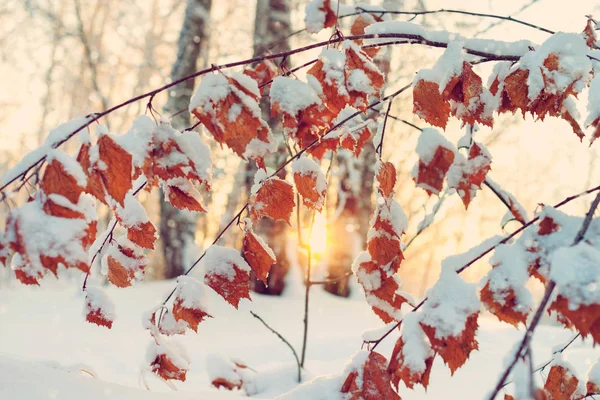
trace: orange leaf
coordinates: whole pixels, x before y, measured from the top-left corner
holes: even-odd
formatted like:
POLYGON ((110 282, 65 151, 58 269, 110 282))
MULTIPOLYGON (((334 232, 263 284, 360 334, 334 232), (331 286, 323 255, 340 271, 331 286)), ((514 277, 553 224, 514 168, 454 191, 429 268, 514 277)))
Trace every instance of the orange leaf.
POLYGON ((320 96, 332 113, 337 115, 346 105, 350 103, 351 99, 346 88, 344 76, 344 65, 340 65, 336 62, 337 58, 331 57, 335 55, 344 56, 337 50, 329 49, 331 50, 324 50, 321 54, 318 61, 307 71, 307 74, 312 76, 320 85, 320 96))
POLYGON ((247 229, 243 241, 242 253, 244 258, 251 268, 257 278, 264 282, 267 286, 267 278, 271 267, 276 261, 274 253, 264 241, 254 233, 251 229, 247 229))
POLYGON ((149 249, 154 249, 154 244, 157 238, 156 233, 156 229, 150 220, 146 222, 132 227, 127 229, 127 238, 132 242, 141 247, 149 249))
POLYGON ((103 184, 108 194, 120 204, 123 205, 126 193, 132 188, 132 156, 108 135, 104 135, 98 139, 99 157, 102 166, 95 165, 102 179, 103 184))
POLYGON ((566 368, 560 365, 553 365, 550 370, 544 387, 545 391, 549 394, 551 399, 567 399, 580 398, 584 394, 577 391, 579 383, 579 380, 566 368))
POLYGON ((265 216, 277 221, 282 220, 290 224, 290 218, 295 204, 293 187, 285 181, 275 177, 267 179, 251 197, 249 203, 251 218, 256 221, 265 216))
POLYGON ((572 326, 578 330, 584 338, 589 334, 592 336, 594 344, 600 344, 600 304, 592 304, 588 305, 582 304, 575 308, 570 305, 568 299, 561 295, 558 295, 556 299, 548 309, 548 312, 556 311, 559 317, 559 321, 569 328, 572 326))
POLYGON ((104 186, 100 174, 93 167, 90 158, 90 143, 85 143, 81 145, 78 153, 77 160, 79 162, 87 177, 87 187, 85 188, 85 192, 93 196, 106 205, 104 186))
POLYGON ((369 352, 363 364, 359 368, 363 371, 350 371, 345 379, 340 391, 350 396, 343 398, 351 400, 366 400, 395 399, 400 400, 398 394, 392 389, 389 375, 386 370, 387 359, 384 356, 376 352, 369 352), (360 375, 363 379, 357 379, 360 375))
POLYGON ((485 304, 486 308, 500 320, 508 323, 516 327, 521 323, 525 324, 527 319, 528 314, 517 310, 518 302, 514 290, 510 288, 497 294, 491 291, 489 281, 481 291, 480 297, 482 302, 485 304), (496 296, 503 296, 503 304, 501 304, 496 300, 496 296))
POLYGON ((437 194, 442 190, 444 179, 455 158, 455 153, 451 150, 439 145, 431 161, 430 161, 428 165, 419 160, 417 176, 414 178, 416 185, 424 189, 429 195, 433 194, 437 194))
POLYGON ((259 105, 260 95, 256 81, 246 75, 234 73, 228 76, 219 73, 205 76, 190 104, 193 109, 193 113, 213 136, 217 142, 226 145, 243 159, 261 157, 275 150, 275 144, 268 125, 261 117, 261 113, 259 105))
POLYGON ((200 195, 190 183, 185 182, 180 186, 170 185, 163 187, 167 199, 173 206, 181 210, 186 209, 190 211, 202 212, 206 212, 206 211, 198 200, 195 199, 200 197, 200 195))
POLYGON ((84 188, 78 185, 76 178, 72 175, 68 173, 63 165, 58 159, 54 158, 48 165, 45 170, 44 174, 40 183, 40 189, 43 190, 46 195, 56 194, 64 197, 72 203, 77 204, 80 195, 83 191, 84 188))
POLYGON ((415 384, 421 384, 426 389, 429 383, 430 374, 434 359, 433 354, 424 360, 425 368, 423 371, 413 371, 405 362, 405 358, 403 352, 405 345, 401 336, 395 344, 387 371, 392 377, 392 382, 397 389, 401 379, 403 381, 407 388, 412 389, 415 384))
POLYGON ((326 185, 325 178, 318 164, 306 157, 302 157, 292 164, 293 176, 296 188, 303 200, 303 204, 308 208, 321 211, 325 200, 326 185))
POLYGON ((198 330, 198 324, 207 318, 213 317, 201 309, 189 308, 182 305, 183 301, 182 299, 176 298, 173 305, 173 316, 176 321, 185 321, 191 329, 197 332, 198 330))
POLYGON ((206 274, 204 280, 206 284, 214 290, 233 306, 237 308, 241 299, 245 298, 250 299, 249 292, 249 277, 247 272, 240 269, 234 265, 233 268, 235 272, 234 278, 231 281, 228 276, 222 274, 214 273, 206 274))
POLYGON ((114 307, 104 292, 103 292, 98 288, 86 287, 85 291, 86 295, 85 301, 86 315, 86 321, 101 326, 111 329, 114 319, 114 307))
POLYGON ((478 350, 478 343, 474 336, 478 326, 477 320, 478 316, 478 312, 472 314, 467 318, 465 328, 459 336, 449 336, 441 339, 436 336, 436 328, 427 324, 421 323, 422 328, 429 339, 433 350, 439 354, 450 369, 452 374, 466 362, 472 350, 478 350))
POLYGON ((261 95, 262 95, 266 88, 267 88, 266 83, 272 80, 276 76, 278 72, 278 68, 273 61, 269 60, 263 60, 254 66, 246 68, 243 73, 256 81, 260 89, 261 95))
POLYGON ((584 38, 586 41, 587 46, 591 48, 592 49, 594 49, 596 41, 596 34, 595 29, 594 29, 596 25, 595 21, 591 18, 588 18, 585 29, 584 28, 583 34, 584 38))
POLYGON ((322 29, 334 26, 337 21, 337 15, 336 11, 332 9, 330 0, 312 0, 306 5, 305 21, 307 33, 317 33, 322 29))
POLYGON ((185 381, 186 379, 187 370, 178 367, 173 361, 167 354, 158 354, 151 363, 151 370, 160 377, 164 380, 174 380, 185 381))
POLYGON ((393 164, 389 162, 384 162, 379 164, 379 167, 376 176, 377 185, 383 196, 390 197, 393 191, 396 181, 396 172, 395 168, 393 164))
POLYGON ((413 90, 413 112, 428 123, 435 126, 445 129, 450 113, 450 104, 444 100, 440 92, 438 83, 423 80, 419 80, 413 90))
POLYGON ((108 250, 103 260, 106 267, 106 273, 109 281, 114 285, 122 288, 131 286, 134 280, 143 276, 143 272, 148 260, 135 247, 135 245, 121 238, 116 245, 111 245, 108 250))
POLYGON ((455 188, 467 209, 472 199, 480 188, 487 174, 491 168, 491 157, 488 151, 483 147, 474 141, 470 149, 467 161, 462 156, 455 161, 451 171, 448 175, 448 184, 450 188, 455 188))

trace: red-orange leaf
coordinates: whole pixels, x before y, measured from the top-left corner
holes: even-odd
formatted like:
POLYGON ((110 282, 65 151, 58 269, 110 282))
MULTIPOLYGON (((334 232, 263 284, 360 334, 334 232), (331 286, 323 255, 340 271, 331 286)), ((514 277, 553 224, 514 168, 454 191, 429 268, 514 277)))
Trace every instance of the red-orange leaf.
POLYGON ((262 280, 266 286, 267 284, 267 278, 271 267, 276 261, 274 253, 264 241, 259 237, 249 228, 248 228, 245 233, 242 250, 243 257, 247 262, 258 279, 262 280))
POLYGON ((132 156, 107 134, 102 136, 98 139, 99 157, 100 164, 96 166, 108 194, 120 204, 123 205, 126 193, 132 188, 132 156))
POLYGON ((452 374, 466 362, 471 352, 478 349, 478 343, 475 337, 475 333, 478 327, 478 312, 471 315, 467 318, 465 328, 459 336, 449 336, 442 339, 436 336, 436 327, 421 323, 423 329, 430 341, 433 350, 439 354, 450 369, 452 374))
POLYGON ((423 80, 419 80, 413 90, 413 112, 428 123, 435 126, 445 129, 449 118, 450 110, 450 105, 444 99, 440 93, 439 85, 437 83, 423 80))
MULTIPOLYGON (((355 400, 379 400, 383 399, 390 400, 400 400, 400 396, 391 388, 390 376, 386 370, 387 359, 384 356, 376 352, 369 352, 363 364, 359 366, 352 366, 352 370, 349 371, 340 391, 348 395, 344 399, 355 400), (362 379, 359 379, 359 374, 362 379)), ((363 357, 365 356, 361 353, 354 357, 363 357)))
POLYGON ((242 72, 247 75, 256 81, 259 87, 262 95, 267 86, 264 86, 276 76, 277 76, 278 68, 273 61, 269 60, 263 60, 254 66, 247 68, 242 72))
POLYGON ((573 307, 569 304, 569 300, 562 295, 558 295, 556 299, 548 309, 548 312, 556 311, 559 317, 559 321, 568 327, 572 326, 580 332, 583 337, 586 337, 589 333, 592 337, 594 343, 600 344, 600 304, 580 305, 573 307))
POLYGON ((332 8, 330 0, 312 0, 306 5, 305 21, 307 33, 317 33, 322 29, 334 26, 337 20, 337 13, 332 8))
POLYGON ((276 221, 282 220, 290 224, 290 218, 295 204, 293 187, 285 181, 275 177, 266 180, 252 196, 249 201, 251 218, 256 221, 263 217, 268 217, 276 221))
POLYGON ((421 384, 426 389, 429 383, 429 379, 434 359, 433 354, 424 360, 425 367, 423 371, 413 371, 410 365, 406 364, 403 351, 405 344, 401 336, 395 344, 387 371, 392 377, 392 382, 397 389, 401 379, 408 388, 412 389, 415 384, 421 384))
POLYGON ((324 204, 325 198, 326 186, 325 177, 317 163, 309 158, 303 157, 292 163, 293 176, 296 188, 301 197, 305 206, 320 212, 324 204))
POLYGON ((377 186, 384 196, 389 197, 393 192, 396 181, 396 172, 395 168, 393 164, 389 162, 384 162, 379 164, 379 167, 377 172, 376 177, 377 186))
POLYGON ((580 398, 585 394, 578 391, 579 380, 573 374, 570 370, 561 365, 553 365, 550 370, 544 387, 545 391, 549 394, 551 399, 569 399, 580 398))
POLYGON ((57 194, 62 196, 69 200, 72 204, 77 204, 80 195, 83 191, 83 187, 79 185, 77 179, 66 171, 62 163, 55 157, 48 165, 45 170, 40 185, 40 189, 43 190, 46 195, 57 194))
POLYGON ((92 323, 111 329, 115 317, 114 314, 114 307, 106 295, 99 288, 93 287, 86 287, 85 291, 86 295, 85 299, 86 321, 92 323))
POLYGON ((171 185, 164 187, 165 195, 168 200, 172 205, 181 210, 186 209, 190 211, 202 212, 206 212, 206 211, 198 200, 201 197, 197 190, 190 184, 185 183, 179 186, 171 185))
POLYGON ((146 222, 132 227, 127 229, 127 238, 132 242, 141 247, 149 249, 154 249, 154 244, 157 238, 156 235, 156 229, 150 220, 146 222))
POLYGON ((205 271, 204 283, 214 290, 237 309, 240 299, 245 298, 250 299, 249 292, 249 273, 251 269, 239 252, 233 249, 215 245, 211 245, 206 252, 203 260, 205 271))
POLYGON ((499 320, 506 322, 516 327, 521 323, 525 324, 527 319, 528 314, 517 309, 518 304, 514 290, 511 288, 503 292, 503 304, 500 304, 495 298, 496 294, 490 290, 490 285, 488 282, 481 291, 481 300, 489 311, 498 317, 499 320))

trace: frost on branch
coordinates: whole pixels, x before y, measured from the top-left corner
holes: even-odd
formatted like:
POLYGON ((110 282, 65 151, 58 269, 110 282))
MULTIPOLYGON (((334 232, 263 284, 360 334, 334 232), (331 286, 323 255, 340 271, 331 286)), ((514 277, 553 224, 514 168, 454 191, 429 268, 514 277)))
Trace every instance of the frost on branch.
POLYGON ((346 366, 343 374, 346 378, 340 390, 340 392, 346 395, 343 399, 354 400, 365 400, 394 399, 400 400, 400 396, 392 389, 390 378, 386 370, 387 359, 384 356, 376 352, 361 351, 355 354, 352 359, 346 366))
POLYGON ((483 87, 481 78, 473 72, 472 65, 465 61, 461 44, 457 42, 450 42, 445 52, 438 60, 432 69, 420 70, 415 79, 413 92, 414 104, 413 112, 432 125, 445 129, 450 113, 462 120, 463 124, 473 125, 477 122, 491 127, 493 124, 492 113, 496 109, 494 99, 488 89, 483 87))
POLYGON ((325 199, 325 194, 327 187, 325 177, 320 167, 315 161, 303 156, 292 162, 292 167, 294 182, 297 190, 302 198, 304 206, 314 210, 321 211, 323 207, 325 199))
POLYGON ((151 332, 154 341, 149 344, 146 357, 151 369, 154 373, 165 381, 174 380, 185 381, 187 372, 189 369, 190 359, 184 348, 178 342, 166 340, 154 327, 151 332))
POLYGON ((451 265, 443 265, 439 280, 427 293, 428 300, 423 307, 422 316, 420 323, 431 343, 433 350, 439 354, 450 369, 452 374, 466 362, 472 350, 478 349, 478 344, 475 335, 478 325, 477 321, 480 305, 476 292, 475 285, 467 283, 459 277, 451 265))
POLYGON ((194 278, 183 275, 177 278, 177 285, 175 291, 175 298, 173 302, 173 309, 172 314, 175 320, 186 325, 191 329, 197 332, 198 326, 204 319, 213 317, 209 314, 210 308, 210 303, 209 298, 206 292, 206 286, 201 282, 194 278))
POLYGON ((473 142, 469 151, 468 160, 458 153, 453 164, 447 174, 449 188, 454 188, 461 198, 466 209, 474 197, 484 181, 491 167, 491 156, 487 149, 480 143, 473 142))
POLYGON ((134 281, 143 279, 144 274, 144 270, 148 262, 141 249, 125 237, 119 237, 111 242, 106 251, 102 259, 102 272, 114 286, 123 288, 133 285, 134 281))
POLYGON ((260 279, 267 286, 267 279, 271 266, 276 263, 276 258, 274 253, 267 243, 254 232, 250 226, 250 221, 248 221, 246 225, 242 248, 242 255, 258 279, 260 279))
POLYGON ((208 354, 206 360, 206 367, 209 379, 213 387, 220 388, 224 388, 228 390, 243 389, 247 395, 252 395, 257 392, 256 383, 256 372, 245 365, 242 361, 228 358, 217 354, 208 354))
POLYGON ((496 247, 494 255, 490 261, 493 267, 483 280, 484 285, 480 295, 482 302, 488 310, 501 320, 517 327, 518 323, 524 324, 533 306, 533 300, 530 292, 526 287, 529 277, 528 265, 521 255, 526 251, 518 244, 511 246, 501 244, 496 247))
POLYGON ((305 6, 305 19, 306 31, 310 33, 316 33, 325 28, 334 26, 337 20, 337 16, 335 8, 337 8, 337 2, 331 2, 331 0, 312 0, 305 6))
POLYGON ((99 326, 103 326, 109 329, 112 328, 113 321, 115 320, 115 316, 114 305, 105 293, 100 288, 88 286, 85 289, 85 307, 84 312, 87 322, 93 323, 99 326))
POLYGON ((392 377, 392 382, 397 389, 400 380, 402 380, 407 388, 412 388, 416 384, 420 384, 425 388, 427 388, 434 358, 434 353, 428 340, 422 328, 419 323, 421 317, 420 313, 413 312, 405 316, 402 321, 400 336, 395 344, 387 371, 392 377))
POLYGON ((439 194, 443 187, 444 179, 455 159, 456 153, 454 146, 435 129, 425 128, 421 133, 418 140, 416 151, 419 157, 419 161, 413 170, 413 178, 417 186, 423 188, 429 195, 434 194, 439 194))
POLYGON ((282 179, 275 177, 268 178, 264 170, 259 169, 255 176, 255 181, 251 190, 252 194, 249 201, 249 209, 251 218, 254 222, 264 217, 268 217, 276 221, 282 220, 290 224, 290 218, 295 205, 294 192, 292 185, 282 179))
POLYGON ((216 73, 205 76, 191 100, 189 109, 212 134, 216 141, 229 147, 239 156, 245 159, 250 158, 256 160, 262 166, 264 156, 276 150, 276 144, 268 125, 263 119, 259 104, 260 98, 260 92, 256 81, 245 74, 234 73, 227 75, 216 73))
POLYGON ((237 309, 239 302, 242 298, 250 299, 249 292, 249 273, 251 269, 247 263, 236 250, 216 245, 212 245, 206 252, 203 262, 205 274, 204 279, 204 283, 213 289, 229 303, 237 309))
POLYGON ((577 96, 586 86, 591 78, 592 65, 587 56, 588 48, 581 35, 568 33, 556 33, 536 49, 527 52, 511 70, 504 80, 503 95, 504 110, 513 112, 520 109, 524 116, 527 111, 542 120, 547 116, 561 117, 571 124, 573 130, 581 140, 584 136, 583 132, 577 121, 579 114, 571 96, 577 96))

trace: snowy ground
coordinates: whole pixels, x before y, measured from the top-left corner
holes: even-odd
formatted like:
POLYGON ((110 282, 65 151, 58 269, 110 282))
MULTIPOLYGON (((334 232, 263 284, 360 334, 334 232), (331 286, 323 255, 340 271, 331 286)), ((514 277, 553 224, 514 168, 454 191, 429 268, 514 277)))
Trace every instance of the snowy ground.
MULTIPOLYGON (((216 390, 210 387, 206 371, 206 354, 219 353, 240 359, 258 371, 256 398, 273 398, 283 394, 286 399, 336 398, 322 388, 333 388, 338 384, 336 380, 320 380, 319 389, 303 390, 285 394, 296 387, 294 362, 290 350, 247 311, 253 310, 287 338, 300 350, 302 326, 303 295, 301 286, 296 284, 280 299, 253 294, 253 302, 243 302, 238 312, 215 295, 213 299, 214 318, 202 323, 198 334, 191 332, 178 340, 189 350, 192 362, 187 382, 177 384, 176 392, 149 373, 143 373, 146 348, 151 339, 141 324, 141 314, 160 302, 173 286, 173 282, 150 283, 123 290, 112 288, 106 289, 117 307, 117 319, 111 331, 85 322, 82 311, 83 297, 75 284, 48 282, 41 288, 29 288, 17 284, 0 288, 0 399, 130 399, 225 399, 238 398, 244 394, 216 390), (92 372, 97 378, 79 372, 81 368, 92 372), (143 387, 144 376, 150 390, 143 387)), ((346 361, 361 347, 363 330, 380 327, 381 323, 368 307, 357 287, 352 299, 340 299, 323 292, 320 287, 313 287, 311 294, 311 306, 306 381, 318 375, 340 374, 346 361)), ((511 326, 499 323, 491 317, 482 317, 478 337, 480 350, 473 353, 468 363, 451 378, 448 370, 438 357, 434 365, 429 391, 400 389, 403 399, 429 399, 450 398, 481 399, 495 383, 506 353, 522 335, 511 326)), ((535 333, 535 362, 540 363, 549 359, 552 347, 565 342, 572 334, 559 328, 543 326, 535 333)), ((591 345, 577 340, 565 355, 582 376, 600 354, 600 350, 592 350, 591 345)), ((378 349, 386 358, 390 356, 396 337, 390 336, 378 349)))

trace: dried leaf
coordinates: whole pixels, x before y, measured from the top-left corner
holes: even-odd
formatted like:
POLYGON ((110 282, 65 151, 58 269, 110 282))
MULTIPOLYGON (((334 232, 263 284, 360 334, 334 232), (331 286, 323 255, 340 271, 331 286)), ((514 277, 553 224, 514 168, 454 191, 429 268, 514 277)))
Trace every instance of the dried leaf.
POLYGON ((454 162, 455 156, 455 152, 439 145, 434 156, 428 165, 419 160, 417 176, 414 178, 416 185, 424 189, 429 195, 433 194, 437 194, 442 190, 444 179, 448 171, 454 162))
POLYGON ((213 317, 207 313, 203 310, 195 308, 189 308, 182 305, 184 300, 179 298, 175 298, 173 305, 173 316, 176 321, 185 321, 192 330, 198 332, 198 326, 204 319, 209 318, 213 317))
POLYGON ((481 291, 480 297, 482 302, 485 304, 486 308, 500 320, 508 323, 516 327, 521 323, 525 324, 527 319, 528 314, 517 310, 518 304, 514 290, 510 288, 506 291, 495 293, 490 290, 490 284, 488 282, 481 291), (503 304, 498 303, 496 300, 496 296, 501 296, 503 299, 503 304))
POLYGON ((56 194, 62 196, 74 204, 77 204, 80 194, 83 192, 84 188, 78 185, 76 178, 67 172, 61 162, 55 158, 50 162, 46 168, 40 184, 40 189, 43 190, 46 195, 56 194))
POLYGON ((177 367, 171 358, 166 354, 157 354, 153 361, 150 364, 152 372, 153 372, 164 380, 174 380, 185 381, 186 379, 187 370, 177 367))
POLYGON ((132 242, 141 247, 149 249, 154 249, 154 244, 157 239, 156 230, 155 226, 148 220, 147 222, 129 227, 127 230, 127 238, 132 242))
POLYGON ((478 349, 478 343, 475 338, 475 334, 478 327, 478 312, 469 316, 466 321, 465 328, 459 336, 449 336, 441 339, 436 336, 436 327, 421 323, 423 329, 430 341, 433 350, 439 354, 450 369, 452 374, 466 362, 471 352, 478 349))
POLYGON ((185 210, 200 212, 207 212, 196 198, 200 198, 200 195, 191 184, 187 184, 177 185, 179 186, 170 185, 163 188, 167 199, 173 206, 181 210, 187 209, 185 210))
POLYGON ((250 299, 249 290, 249 277, 248 272, 241 269, 237 266, 233 264, 234 276, 232 280, 226 275, 214 272, 207 273, 204 278, 204 282, 233 306, 237 308, 241 299, 245 298, 250 299))
POLYGON ((549 394, 551 399, 565 399, 582 398, 580 396, 585 395, 582 393, 578 393, 577 388, 578 390, 579 380, 567 369, 560 365, 553 365, 550 370, 544 387, 545 391, 549 394))
POLYGON ((324 179, 325 179, 320 170, 316 171, 312 170, 308 171, 294 172, 293 176, 296 188, 302 198, 304 206, 308 208, 313 209, 320 212, 324 204, 326 188, 323 184, 321 184, 322 187, 320 191, 317 183, 324 183, 324 179))
POLYGON ((389 375, 386 370, 387 359, 377 352, 370 352, 365 362, 361 367, 362 371, 361 375, 362 379, 357 379, 359 376, 359 372, 355 371, 350 372, 346 378, 340 390, 343 393, 347 394, 349 400, 366 400, 395 399, 400 400, 398 394, 392 389, 389 375))
POLYGON ((90 143, 85 143, 81 145, 78 153, 77 160, 79 162, 87 177, 87 187, 85 188, 85 192, 93 196, 106 205, 104 185, 102 181, 102 178, 98 171, 94 169, 90 159, 90 143))
POLYGON ((395 344, 387 371, 392 377, 392 382, 397 389, 401 379, 403 381, 407 388, 412 389, 415 384, 421 384, 426 389, 429 383, 429 379, 434 359, 433 355, 425 359, 425 367, 424 371, 415 371, 411 370, 410 366, 405 363, 403 352, 405 345, 401 336, 395 344))
POLYGON ((446 101, 445 101, 440 92, 438 83, 423 80, 419 80, 413 90, 413 112, 428 123, 435 126, 445 129, 450 115, 450 104, 446 101))
POLYGON ((251 217, 255 222, 263 217, 268 217, 276 221, 282 220, 290 224, 290 218, 295 204, 293 187, 285 181, 275 177, 266 180, 254 195, 250 199, 249 203, 251 217))
POLYGON ((94 166, 101 176, 102 181, 107 193, 123 207, 125 196, 132 187, 132 156, 108 135, 103 135, 98 139, 99 157, 101 164, 94 166))
POLYGON ((396 172, 395 168, 393 164, 389 162, 384 162, 379 165, 376 177, 377 186, 382 193, 382 195, 388 197, 392 195, 396 181, 396 172))
POLYGON ((562 295, 558 295, 556 299, 548 309, 548 314, 552 311, 556 311, 559 317, 559 321, 563 323, 567 328, 573 327, 579 331, 584 339, 589 333, 592 337, 594 344, 600 344, 600 304, 592 304, 588 305, 582 304, 575 308, 569 304, 569 300, 562 295))
POLYGON ((263 60, 255 65, 244 70, 243 73, 256 81, 260 89, 261 96, 267 88, 266 84, 271 81, 277 76, 278 72, 278 68, 273 61, 269 60, 263 60))
POLYGON ((87 287, 85 290, 86 296, 85 301, 86 317, 86 321, 101 326, 111 329, 114 319, 114 314, 113 307, 114 307, 106 295, 98 288, 87 287))
POLYGON ((276 263, 275 255, 268 245, 254 233, 251 229, 247 229, 244 237, 242 251, 243 257, 249 265, 256 276, 259 279, 267 286, 267 279, 271 266, 276 263))

